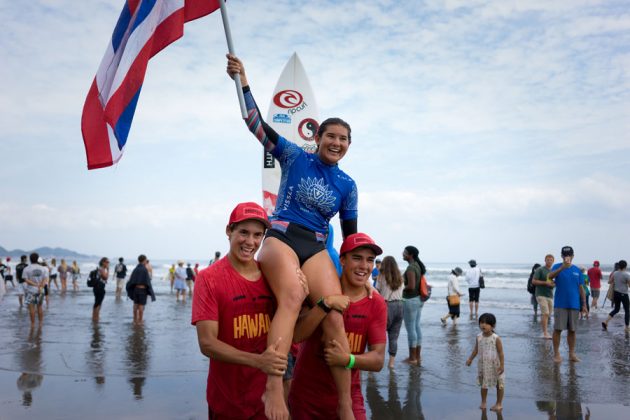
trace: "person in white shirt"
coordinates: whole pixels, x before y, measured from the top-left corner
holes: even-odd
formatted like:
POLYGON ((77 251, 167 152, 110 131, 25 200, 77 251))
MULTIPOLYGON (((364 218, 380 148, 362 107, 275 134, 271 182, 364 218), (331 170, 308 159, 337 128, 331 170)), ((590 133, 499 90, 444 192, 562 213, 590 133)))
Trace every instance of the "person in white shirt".
POLYGON ((480 288, 479 279, 481 275, 481 271, 474 259, 469 261, 470 268, 466 270, 465 279, 468 284, 470 315, 471 319, 477 318, 478 314, 479 299, 480 293, 480 288), (473 305, 474 307, 474 313, 473 310, 473 305))
POLYGON ((31 323, 31 327, 33 327, 35 322, 35 309, 37 306, 37 313, 40 326, 43 324, 43 310, 42 306, 44 298, 43 288, 47 285, 49 277, 49 271, 47 267, 39 264, 39 256, 36 252, 29 255, 30 264, 23 271, 22 275, 26 285, 25 292, 25 302, 28 306, 31 323))
POLYGON ((449 276, 448 284, 447 289, 447 304, 449 311, 446 315, 441 318, 442 325, 446 325, 447 319, 451 318, 453 322, 453 325, 455 325, 460 315, 460 303, 452 304, 448 297, 451 296, 462 296, 459 286, 459 276, 463 275, 463 270, 459 267, 455 267, 451 272, 449 276))

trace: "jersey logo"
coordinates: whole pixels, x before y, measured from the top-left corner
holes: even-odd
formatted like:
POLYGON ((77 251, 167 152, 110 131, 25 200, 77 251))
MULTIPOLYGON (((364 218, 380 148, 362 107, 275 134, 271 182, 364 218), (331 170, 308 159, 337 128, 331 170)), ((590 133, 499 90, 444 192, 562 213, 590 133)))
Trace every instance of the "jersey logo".
POLYGON ((317 210, 322 214, 327 214, 331 212, 335 203, 335 199, 333 192, 325 182, 323 178, 313 178, 307 177, 306 179, 302 178, 298 186, 297 199, 301 203, 309 210, 317 210))

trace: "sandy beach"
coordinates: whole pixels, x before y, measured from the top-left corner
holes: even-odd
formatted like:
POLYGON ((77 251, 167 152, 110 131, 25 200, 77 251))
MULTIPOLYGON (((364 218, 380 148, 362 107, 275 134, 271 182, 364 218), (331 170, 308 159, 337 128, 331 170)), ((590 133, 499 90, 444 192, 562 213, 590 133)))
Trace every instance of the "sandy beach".
MULTIPOLYGON (((79 292, 62 295, 52 292, 43 327, 30 330, 27 309, 19 309, 15 291, 9 289, 0 303, 0 418, 95 419, 206 419, 205 386, 208 361, 198 350, 195 330, 190 324, 191 301, 177 303, 166 282, 156 280, 157 302, 148 304, 143 328, 132 325, 132 303, 126 299, 115 300, 113 285, 109 283, 99 325, 93 325, 90 319, 93 295, 83 284, 79 292)), ((623 318, 619 315, 611 322, 608 333, 600 330, 607 311, 593 312, 590 320, 581 321, 577 339, 577 351, 582 363, 553 364, 550 341, 540 338, 540 325, 529 308, 483 304, 504 291, 487 287, 482 293, 480 312, 492 311, 498 318, 497 333, 503 338, 506 361, 506 391, 502 415, 479 410, 479 389, 476 383, 476 366, 466 367, 465 363, 479 330, 476 321, 469 320, 467 305, 462 305, 462 318, 457 326, 441 326, 439 318, 446 310, 442 288, 436 288, 432 298, 425 306, 422 315, 422 368, 409 367, 399 362, 408 355, 404 326, 399 339, 399 355, 395 369, 363 374, 363 384, 369 418, 380 419, 558 418, 571 419, 604 418, 626 418, 630 402, 630 338, 623 330, 623 318)), ((488 402, 494 403, 495 391, 490 389, 488 402)), ((563 335, 562 353, 566 360, 567 350, 563 335)))

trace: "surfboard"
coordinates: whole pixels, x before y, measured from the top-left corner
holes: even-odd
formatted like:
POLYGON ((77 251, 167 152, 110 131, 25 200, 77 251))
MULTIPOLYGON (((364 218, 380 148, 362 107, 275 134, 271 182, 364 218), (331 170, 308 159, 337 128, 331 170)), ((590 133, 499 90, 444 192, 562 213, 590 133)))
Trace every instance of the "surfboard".
MULTIPOLYGON (((282 136, 301 147, 308 152, 316 151, 315 135, 319 126, 319 113, 314 94, 304 68, 298 56, 295 52, 289 59, 282 72, 274 89, 266 121, 272 128, 282 136)), ((263 206, 270 217, 276 206, 277 195, 280 183, 281 173, 279 164, 269 152, 264 151, 262 175, 263 206)))

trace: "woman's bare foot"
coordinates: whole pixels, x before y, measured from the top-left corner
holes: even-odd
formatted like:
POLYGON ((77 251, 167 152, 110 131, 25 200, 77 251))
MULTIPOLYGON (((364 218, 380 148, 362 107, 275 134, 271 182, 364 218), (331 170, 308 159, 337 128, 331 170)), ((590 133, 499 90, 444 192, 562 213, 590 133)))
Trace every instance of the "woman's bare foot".
POLYGON ((415 359, 408 358, 404 360, 403 359, 403 363, 405 363, 411 365, 417 365, 418 361, 419 360, 415 359))
POLYGON ((395 358, 394 357, 390 357, 389 359, 388 366, 389 369, 393 369, 394 367, 395 358))
POLYGON ((286 420, 290 419, 289 413, 286 405, 284 401, 283 393, 281 391, 278 396, 278 392, 272 392, 274 390, 266 389, 261 398, 263 402, 265 409, 265 414, 268 419, 277 420, 286 420))
POLYGON ((479 407, 481 410, 485 410, 486 408, 486 403, 484 402, 483 401, 479 407))
POLYGON ((489 409, 492 411, 498 412, 502 410, 502 405, 497 403, 498 404, 496 404, 489 409))
POLYGON ((558 354, 554 356, 553 361, 556 363, 561 363, 562 361, 562 357, 558 354))
POLYGON ((578 355, 572 354, 569 356, 569 360, 572 362, 578 362, 582 361, 576 356, 578 355))

